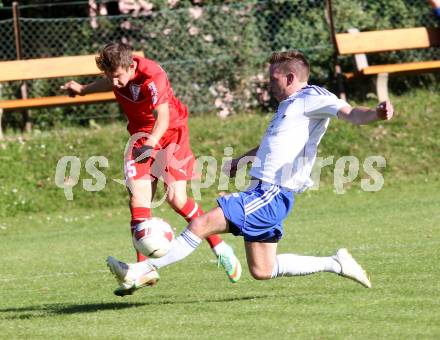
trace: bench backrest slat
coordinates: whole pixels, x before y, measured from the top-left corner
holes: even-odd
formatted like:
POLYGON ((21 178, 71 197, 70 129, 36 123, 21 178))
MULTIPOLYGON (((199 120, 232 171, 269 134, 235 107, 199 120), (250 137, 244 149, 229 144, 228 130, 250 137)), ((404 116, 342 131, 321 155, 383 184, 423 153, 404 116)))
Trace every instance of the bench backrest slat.
MULTIPOLYGON (((97 75, 102 73, 97 67, 95 61, 95 55, 84 55, 82 56, 72 56, 48 58, 8 61, 0 62, 0 82, 22 80, 41 79, 67 77, 97 75)), ((134 55, 143 56, 143 52, 135 50, 134 55)))
POLYGON ((348 54, 371 53, 408 49, 427 48, 435 46, 440 46, 440 28, 434 28, 418 27, 416 28, 410 28, 375 31, 352 33, 342 33, 336 34, 336 42, 339 54, 343 55, 348 54))

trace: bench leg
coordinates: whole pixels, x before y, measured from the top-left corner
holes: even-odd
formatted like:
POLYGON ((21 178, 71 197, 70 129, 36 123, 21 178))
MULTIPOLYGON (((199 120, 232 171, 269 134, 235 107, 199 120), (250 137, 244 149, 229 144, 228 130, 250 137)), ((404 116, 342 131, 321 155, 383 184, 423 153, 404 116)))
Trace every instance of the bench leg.
POLYGON ((3 140, 3 132, 2 123, 3 109, 0 109, 0 140, 3 140))
MULTIPOLYGON (((22 111, 23 131, 23 132, 28 133, 32 132, 31 112, 26 109, 22 111)), ((27 83, 23 82, 21 85, 20 89, 21 93, 21 98, 23 99, 27 99, 28 97, 28 90, 27 83)))
POLYGON ((376 84, 376 91, 378 99, 380 102, 384 101, 389 100, 388 89, 388 73, 382 73, 377 75, 376 84))
POLYGON ((335 65, 335 70, 337 83, 338 89, 338 95, 340 99, 345 100, 346 100, 346 95, 344 85, 344 78, 340 65, 335 65))
MULTIPOLYGON (((3 132, 2 121, 3 111, 4 111, 1 107, 0 109, 0 140, 3 140, 3 132)), ((4 85, 0 84, 0 95, 2 95, 2 92, 3 86, 4 85)))

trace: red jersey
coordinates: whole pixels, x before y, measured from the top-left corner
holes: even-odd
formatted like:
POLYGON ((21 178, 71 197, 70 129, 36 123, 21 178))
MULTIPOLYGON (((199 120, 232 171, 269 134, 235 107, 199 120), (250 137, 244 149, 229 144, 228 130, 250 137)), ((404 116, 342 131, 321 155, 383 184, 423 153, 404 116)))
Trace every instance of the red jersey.
POLYGON ((156 121, 153 111, 157 106, 164 103, 168 103, 170 115, 169 120, 169 129, 175 128, 186 124, 188 116, 188 111, 186 106, 181 103, 179 99, 175 96, 165 71, 154 61, 136 56, 132 56, 137 65, 134 78, 125 87, 121 88, 113 87, 114 93, 128 119, 127 129, 131 135, 140 132, 150 133, 156 121))

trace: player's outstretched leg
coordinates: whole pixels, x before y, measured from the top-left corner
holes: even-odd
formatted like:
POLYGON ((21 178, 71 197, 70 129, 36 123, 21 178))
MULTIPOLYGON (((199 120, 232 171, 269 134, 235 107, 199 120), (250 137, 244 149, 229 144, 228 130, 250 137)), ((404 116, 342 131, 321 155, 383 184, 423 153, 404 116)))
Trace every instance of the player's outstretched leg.
MULTIPOLYGON (((241 265, 232 248, 218 235, 214 234, 206 237, 206 239, 217 259, 217 263, 218 267, 222 267, 226 273, 230 282, 235 283, 240 279, 242 270, 241 265)), ((190 222, 205 213, 203 211, 198 203, 187 197, 186 192, 186 181, 176 181, 168 184, 168 201, 172 208, 188 222, 190 222)))
POLYGON ((176 238, 172 242, 171 250, 165 256, 155 259, 149 258, 141 262, 128 264, 117 260, 110 256, 107 259, 107 264, 110 270, 114 275, 120 286, 113 292, 119 296, 131 295, 140 288, 150 285, 155 285, 159 279, 159 275, 156 269, 176 262, 181 260, 189 255, 201 244, 202 240, 187 228, 176 238))
POLYGON ((322 272, 331 272, 358 282, 365 287, 370 288, 371 284, 363 268, 359 265, 345 248, 341 248, 332 256, 324 257, 306 256, 291 254, 281 254, 276 256, 271 278, 286 276, 302 276, 322 272))
POLYGON ((118 296, 132 295, 137 290, 143 287, 156 285, 159 280, 159 274, 153 266, 149 264, 148 260, 134 264, 128 264, 121 262, 110 256, 107 259, 107 265, 119 284, 119 287, 115 289, 114 294, 118 296))
MULTIPOLYGON (((128 264, 118 261, 112 257, 108 257, 107 262, 110 269, 115 276, 120 286, 115 292, 116 295, 126 295, 131 294, 138 289, 148 285, 154 285, 160 277, 157 270, 163 267, 179 261, 191 254, 201 243, 203 238, 205 238, 211 234, 221 233, 227 231, 227 224, 223 214, 220 208, 216 208, 208 213, 203 215, 191 222, 189 226, 177 237, 172 242, 171 250, 165 256, 155 259, 151 258, 144 261, 132 264, 128 264)), ((237 281, 241 274, 241 267, 238 261, 238 267, 236 275, 237 281)))

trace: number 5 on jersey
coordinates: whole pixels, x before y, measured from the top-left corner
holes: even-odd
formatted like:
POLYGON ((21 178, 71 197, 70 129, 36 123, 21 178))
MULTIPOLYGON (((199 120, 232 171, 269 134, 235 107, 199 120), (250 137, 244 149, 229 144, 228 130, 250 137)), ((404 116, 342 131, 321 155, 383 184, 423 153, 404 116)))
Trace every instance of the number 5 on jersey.
POLYGON ((131 160, 127 162, 126 162, 125 166, 125 170, 126 178, 130 178, 136 176, 137 172, 136 171, 136 167, 134 166, 135 162, 135 160, 131 160))

